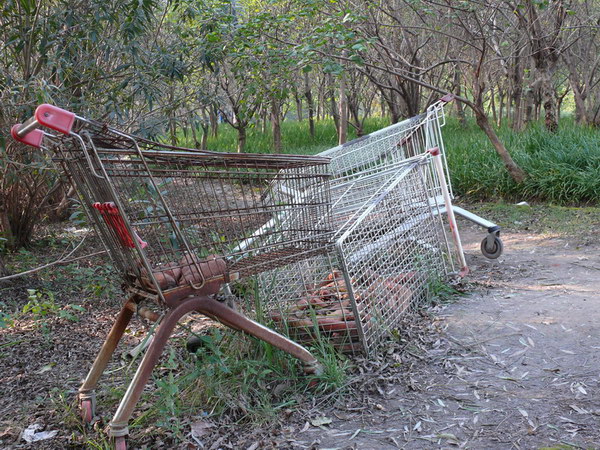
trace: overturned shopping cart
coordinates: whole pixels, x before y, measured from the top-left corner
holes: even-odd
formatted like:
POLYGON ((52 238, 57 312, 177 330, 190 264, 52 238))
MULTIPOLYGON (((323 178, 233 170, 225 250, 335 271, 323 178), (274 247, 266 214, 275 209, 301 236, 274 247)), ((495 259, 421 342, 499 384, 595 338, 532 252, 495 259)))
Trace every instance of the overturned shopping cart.
POLYGON ((304 347, 229 308, 214 297, 223 284, 325 254, 331 241, 330 194, 328 187, 327 158, 299 156, 231 154, 174 148, 138 138, 50 105, 40 105, 34 117, 22 125, 15 125, 11 131, 14 138, 29 145, 48 150, 76 186, 83 205, 122 276, 128 297, 79 392, 83 418, 87 422, 94 420, 96 400, 95 388, 133 313, 159 322, 157 330, 109 426, 118 448, 125 448, 129 420, 155 364, 177 323, 185 314, 196 311, 215 319, 228 326, 262 339, 300 359, 307 373, 317 373, 320 369, 317 361, 304 347), (298 193, 290 196, 273 189, 275 178, 298 193), (161 316, 147 307, 148 303, 161 305, 165 312, 161 316))
MULTIPOLYGON (((314 341, 324 337, 343 351, 373 352, 385 334, 397 327, 406 311, 420 304, 443 279, 454 272, 462 276, 468 272, 454 212, 488 229, 488 235, 482 240, 481 249, 486 258, 497 258, 502 251, 499 227, 492 223, 452 204, 453 198, 440 128, 445 124, 444 105, 452 98, 448 96, 430 106, 425 113, 319 154, 331 158, 332 219, 335 245, 330 253, 265 272, 260 275, 261 296, 272 320, 286 333, 301 341, 314 341), (448 216, 451 239, 447 238, 446 227, 442 221, 443 213, 448 216)), ((291 195, 290 190, 282 183, 278 189, 291 195)))

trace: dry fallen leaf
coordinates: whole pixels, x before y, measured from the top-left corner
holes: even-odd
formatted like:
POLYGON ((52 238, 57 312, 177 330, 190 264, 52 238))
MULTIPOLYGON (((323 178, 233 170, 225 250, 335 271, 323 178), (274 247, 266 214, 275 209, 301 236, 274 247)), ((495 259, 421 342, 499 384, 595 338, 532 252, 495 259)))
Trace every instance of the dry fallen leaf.
POLYGON ((312 419, 311 419, 310 423, 314 426, 316 427, 330 424, 332 423, 332 419, 328 417, 324 416, 320 417, 319 417, 312 419))

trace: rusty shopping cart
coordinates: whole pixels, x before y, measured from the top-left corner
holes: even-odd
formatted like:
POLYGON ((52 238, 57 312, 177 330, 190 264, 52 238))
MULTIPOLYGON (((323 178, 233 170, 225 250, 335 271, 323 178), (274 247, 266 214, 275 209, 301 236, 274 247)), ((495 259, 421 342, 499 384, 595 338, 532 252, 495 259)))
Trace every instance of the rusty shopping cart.
POLYGON ((175 148, 138 138, 50 105, 41 105, 27 123, 15 125, 11 131, 14 138, 29 145, 48 150, 76 187, 85 209, 122 276, 128 297, 79 392, 82 414, 86 423, 94 420, 96 400, 95 388, 128 323, 134 314, 159 322, 157 330, 109 426, 118 448, 125 448, 129 421, 134 408, 167 341, 179 320, 188 313, 197 311, 228 326, 259 338, 291 354, 303 362, 305 373, 317 373, 320 369, 318 362, 304 347, 235 311, 215 298, 223 284, 328 253, 332 232, 330 220, 330 193, 328 187, 327 158, 285 155, 232 154, 175 148), (272 187, 282 182, 293 190, 295 195, 288 195, 272 187), (165 312, 160 315, 149 308, 148 303, 161 305, 165 312))

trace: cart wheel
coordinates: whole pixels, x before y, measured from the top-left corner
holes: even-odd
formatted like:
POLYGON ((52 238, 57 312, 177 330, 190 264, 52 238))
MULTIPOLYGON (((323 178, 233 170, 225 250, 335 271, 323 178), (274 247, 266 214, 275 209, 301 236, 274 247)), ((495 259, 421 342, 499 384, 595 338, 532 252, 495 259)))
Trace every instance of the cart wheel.
POLYGON ((494 242, 490 249, 487 245, 488 237, 484 238, 481 243, 481 251, 484 256, 489 259, 497 259, 503 252, 503 245, 502 241, 499 236, 494 236, 494 242))
POLYGON ((187 340, 186 345, 186 350, 190 353, 195 353, 201 348, 205 346, 205 342, 197 336, 192 336, 187 340))
POLYGON ((127 450, 127 441, 125 436, 120 436, 115 438, 115 450, 127 450))
POLYGON ((92 421, 95 413, 93 408, 92 401, 91 399, 85 399, 80 402, 80 410, 81 416, 85 424, 90 424, 92 421))

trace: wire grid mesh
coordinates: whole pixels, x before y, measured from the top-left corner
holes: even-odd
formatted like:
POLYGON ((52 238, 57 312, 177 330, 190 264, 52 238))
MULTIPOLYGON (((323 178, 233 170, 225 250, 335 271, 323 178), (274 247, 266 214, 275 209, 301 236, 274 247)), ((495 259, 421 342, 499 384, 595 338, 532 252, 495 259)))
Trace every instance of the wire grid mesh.
POLYGON ((397 164, 392 176, 384 173, 379 181, 380 190, 354 212, 354 220, 344 222, 348 225, 338 234, 335 246, 328 255, 309 259, 303 262, 261 274, 259 282, 261 301, 268 312, 267 316, 284 331, 299 340, 308 341, 325 337, 342 351, 373 351, 382 336, 397 324, 405 312, 426 298, 429 284, 446 273, 446 250, 437 233, 439 218, 435 216, 428 198, 427 180, 428 158, 422 157, 397 164))
MULTIPOLYGON (((437 147, 441 150, 444 167, 449 188, 452 193, 441 130, 445 122, 443 102, 437 102, 428 108, 427 112, 392 125, 378 131, 325 151, 318 155, 331 158, 330 169, 335 183, 349 176, 358 176, 364 173, 370 173, 399 161, 424 154, 430 149, 437 147)), ((441 205, 443 201, 439 181, 434 169, 429 167, 431 182, 428 186, 431 202, 441 205)))
POLYGON ((259 155, 204 152, 175 148, 136 138, 96 123, 80 120, 75 134, 62 138, 54 138, 52 146, 58 159, 77 187, 87 211, 97 227, 116 264, 126 276, 129 283, 158 293, 183 286, 198 287, 213 277, 239 278, 248 276, 321 253, 330 240, 331 232, 327 163, 326 158, 285 155, 259 155), (275 178, 296 189, 294 195, 290 196, 272 188, 275 178), (218 260, 219 264, 207 265, 208 260, 218 260))

